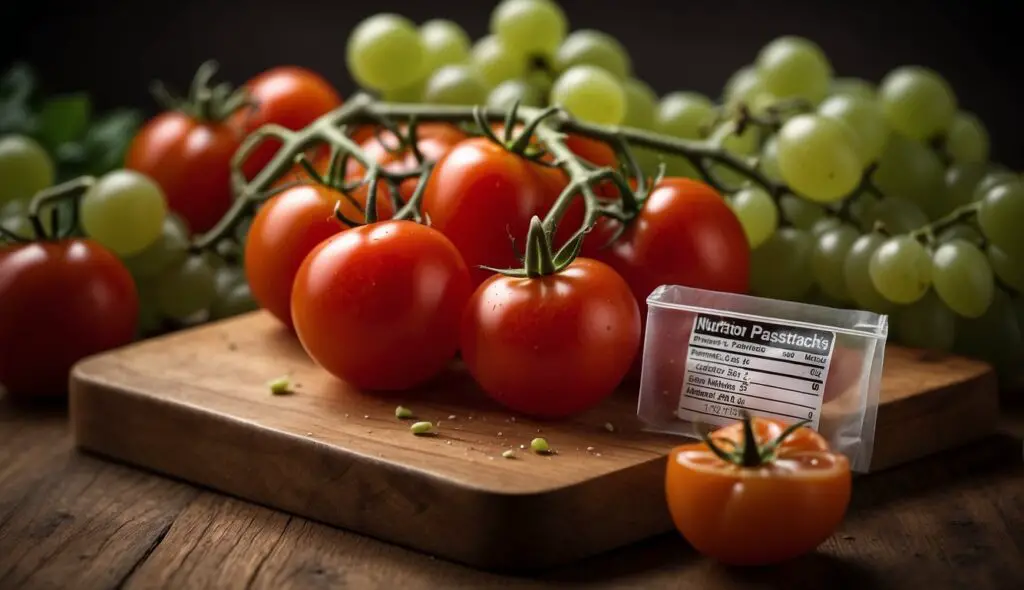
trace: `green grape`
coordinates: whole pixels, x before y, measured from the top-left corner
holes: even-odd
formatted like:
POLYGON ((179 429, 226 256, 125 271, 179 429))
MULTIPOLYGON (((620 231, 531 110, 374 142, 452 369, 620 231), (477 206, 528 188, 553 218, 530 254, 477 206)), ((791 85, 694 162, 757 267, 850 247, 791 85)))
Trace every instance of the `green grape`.
POLYGON ((883 193, 889 196, 899 196, 913 201, 923 207, 942 192, 944 167, 936 153, 923 144, 895 134, 891 134, 873 175, 874 182, 883 193))
POLYGON ((826 216, 814 222, 810 229, 811 235, 816 238, 827 232, 843 225, 842 221, 836 217, 830 216, 826 216))
POLYGON ((527 61, 524 56, 507 48, 496 36, 491 35, 479 39, 474 45, 471 51, 471 61, 485 81, 489 87, 494 87, 504 81, 523 77, 527 70, 527 61))
POLYGON ((136 254, 124 258, 123 262, 132 275, 140 279, 150 279, 158 276, 171 266, 178 264, 185 258, 190 244, 188 229, 178 216, 172 213, 165 217, 160 235, 155 242, 136 254))
MULTIPOLYGON (((7 203, 6 205, 0 206, 0 225, 9 232, 27 239, 34 237, 34 232, 31 224, 27 217, 28 207, 28 200, 15 200, 7 203)), ((0 244, 3 244, 2 239, 0 239, 0 244)))
POLYGON ((156 281, 156 302, 161 313, 166 317, 183 322, 209 307, 215 298, 216 294, 215 270, 203 256, 190 256, 180 264, 164 272, 156 281))
POLYGON ((957 224, 942 231, 936 238, 938 243, 944 243, 956 240, 964 240, 973 244, 978 245, 983 242, 983 236, 974 227, 964 224, 957 224))
POLYGON ((159 332, 163 326, 164 318, 157 304, 157 289, 154 281, 144 280, 136 280, 136 286, 139 302, 139 311, 137 329, 137 333, 144 337, 159 332))
POLYGON ((514 48, 523 55, 539 55, 552 56, 565 37, 568 26, 566 17, 561 8, 553 0, 502 0, 492 12, 490 24, 491 32, 507 46, 514 48))
MULTIPOLYGON (((736 134, 736 123, 732 121, 726 121, 714 129, 708 140, 717 144, 727 152, 736 156, 750 156, 757 152, 759 145, 760 131, 756 125, 747 125, 742 134, 736 134)), ((748 181, 747 176, 725 165, 712 165, 709 172, 721 183, 731 188, 740 187, 748 181)))
POLYGON ((944 178, 944 190, 923 204, 931 219, 937 219, 949 213, 958 207, 968 204, 973 200, 975 191, 979 183, 989 170, 985 163, 958 163, 952 165, 946 170, 944 178))
POLYGON ((790 222, 795 228, 806 230, 810 230, 818 220, 825 216, 826 212, 822 206, 795 195, 784 195, 780 200, 780 206, 784 218, 790 222))
POLYGON ((755 187, 740 189, 732 198, 730 204, 732 209, 741 223, 751 248, 757 248, 771 237, 778 227, 779 216, 777 207, 771 197, 765 190, 755 187))
POLYGON ((369 17, 358 24, 348 37, 346 52, 346 58, 349 71, 357 83, 366 88, 383 91, 394 90, 410 86, 426 74, 426 53, 420 33, 412 22, 400 15, 385 13, 369 17))
POLYGON ((781 228, 759 247, 751 252, 750 275, 750 290, 759 296, 787 300, 798 300, 808 294, 813 284, 813 276, 809 269, 813 244, 813 240, 808 232, 793 228, 781 228))
POLYGON ((882 80, 879 90, 879 101, 891 127, 908 138, 924 141, 929 140, 945 131, 949 126, 957 109, 957 100, 951 87, 940 75, 930 69, 919 66, 903 66, 892 71, 882 80))
POLYGON ((581 65, 571 67, 559 76, 551 90, 549 103, 562 106, 575 117, 583 121, 607 125, 617 125, 621 122, 625 114, 626 103, 625 96, 621 83, 607 71, 595 66, 581 65))
POLYGON ((559 47, 554 59, 554 64, 556 71, 562 72, 574 66, 581 65, 587 65, 600 67, 620 79, 629 78, 632 68, 630 57, 624 47, 613 37, 605 33, 594 30, 583 29, 572 32, 559 47))
POLYGON ((995 275, 1001 282, 1019 292, 1024 293, 1024 261, 1013 259, 997 246, 989 244, 986 249, 989 262, 995 275))
POLYGON ((840 121, 848 125, 857 139, 858 152, 863 163, 869 163, 878 160, 884 150, 890 130, 880 107, 873 99, 867 99, 843 95, 828 98, 818 106, 819 115, 840 121))
POLYGON ((798 115, 786 122, 778 133, 778 162, 783 178, 792 189, 812 200, 824 203, 835 202, 850 194, 860 183, 863 164, 857 152, 856 140, 846 125, 829 118, 813 115, 798 115))
POLYGON ((38 192, 53 185, 55 178, 55 165, 47 151, 36 141, 29 137, 18 135, 0 136, 0 189, 0 205, 17 200, 28 200, 38 192))
POLYGON ((980 228, 989 241, 1015 260, 1024 260, 1024 233, 1020 226, 1024 219, 1024 179, 997 185, 988 192, 980 203, 977 219, 980 228))
POLYGON ((727 81, 724 88, 723 93, 724 102, 728 105, 733 106, 743 103, 748 103, 758 94, 762 91, 761 77, 756 67, 752 65, 748 65, 741 68, 734 73, 727 81))
POLYGON ((766 140, 763 144, 758 166, 760 171, 770 180, 777 183, 782 182, 781 172, 778 165, 777 144, 777 138, 773 135, 766 140))
POLYGON ((952 349, 955 341, 957 320, 954 314, 933 291, 929 291, 924 297, 912 304, 899 310, 895 315, 893 324, 896 338, 901 344, 914 348, 931 350, 948 351, 952 349))
POLYGON ((422 102, 426 83, 426 79, 422 79, 410 85, 401 88, 383 91, 381 93, 382 99, 389 102, 406 103, 413 103, 422 102))
POLYGON ((484 80, 470 65, 449 65, 442 67, 433 73, 428 80, 424 92, 424 102, 445 105, 475 105, 482 104, 486 101, 488 94, 488 88, 484 80))
POLYGON ((962 111, 958 111, 954 116, 946 132, 945 150, 954 163, 981 163, 988 160, 990 147, 990 140, 987 129, 979 118, 973 113, 962 111))
POLYGON ((446 65, 460 64, 468 61, 471 43, 470 37, 460 25, 452 21, 443 19, 433 19, 427 21, 420 26, 419 30, 424 52, 424 71, 432 72, 446 65))
POLYGON ((853 244, 860 235, 857 229, 850 225, 841 223, 818 234, 812 250, 811 259, 811 270, 814 280, 824 294, 837 301, 845 303, 850 300, 850 292, 847 287, 844 269, 845 261, 853 244))
POLYGON ((1002 184, 1018 182, 1020 180, 1018 176, 1012 172, 1008 170, 997 168, 993 170, 990 166, 990 171, 981 179, 975 188, 973 195, 973 201, 979 201, 983 200, 990 190, 1002 184))
POLYGON ((682 177, 700 180, 703 180, 702 176, 699 171, 690 160, 680 156, 665 155, 663 159, 665 166, 665 175, 671 177, 682 177))
POLYGON ((972 318, 980 317, 991 303, 995 288, 993 270, 984 253, 975 245, 964 240, 954 240, 940 245, 932 255, 932 281, 934 290, 947 306, 961 316, 972 318))
POLYGON ((863 231, 871 231, 879 221, 889 233, 897 234, 909 232, 920 228, 928 224, 928 217, 920 207, 911 201, 898 197, 887 197, 880 200, 876 200, 868 205, 861 220, 863 231))
POLYGON ((215 269, 214 277, 215 291, 215 297, 219 298, 223 297, 237 285, 245 283, 246 279, 244 271, 240 266, 234 265, 225 265, 215 269))
POLYGON ((164 194, 159 186, 143 174, 130 170, 115 170, 100 178, 82 197, 80 205, 80 220, 83 231, 105 247, 122 257, 138 253, 153 243, 160 237, 167 212, 167 206, 164 194))
MULTIPOLYGON (((715 107, 711 100, 701 94, 693 92, 673 92, 664 96, 658 104, 655 119, 654 127, 658 132, 675 137, 687 139, 698 139, 707 136, 710 127, 715 119, 715 107)), ((749 137, 756 137, 753 133, 749 137)))
POLYGON ((922 298, 931 285, 932 265, 931 258, 925 248, 913 237, 905 235, 890 238, 873 253, 869 265, 869 272, 873 285, 882 296, 896 304, 910 304, 922 298))
POLYGON ((654 128, 656 117, 656 111, 658 107, 658 97, 652 88, 644 82, 635 78, 628 78, 622 82, 626 104, 626 111, 621 125, 645 130, 654 128))
POLYGON ((870 262, 876 250, 888 239, 881 234, 873 232, 859 236, 851 245, 843 263, 843 271, 844 279, 850 298, 860 308, 878 313, 887 313, 894 308, 894 304, 883 297, 874 286, 870 274, 870 262))
POLYGON ((876 89, 873 83, 866 80, 857 78, 836 78, 832 80, 829 89, 828 94, 832 96, 847 96, 872 101, 876 99, 876 89))
POLYGON ((539 107, 543 105, 544 99, 543 95, 537 87, 523 80, 517 79, 512 79, 503 82, 494 87, 488 95, 486 103, 488 107, 500 110, 510 110, 517 100, 521 106, 539 107))
POLYGON ((827 94, 832 74, 831 65, 820 47, 811 41, 800 37, 786 36, 775 39, 760 51, 757 60, 757 66, 764 90, 780 98, 802 98, 813 103, 819 102, 827 94))
POLYGON ((232 317, 256 310, 258 306, 251 294, 250 286, 245 283, 239 283, 224 293, 218 295, 210 307, 210 320, 217 320, 232 317))

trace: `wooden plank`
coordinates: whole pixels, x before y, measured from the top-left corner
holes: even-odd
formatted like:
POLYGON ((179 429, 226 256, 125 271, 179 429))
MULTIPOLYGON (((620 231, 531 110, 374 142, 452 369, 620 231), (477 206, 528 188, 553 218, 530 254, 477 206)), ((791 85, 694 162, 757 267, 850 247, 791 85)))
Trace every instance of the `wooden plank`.
MULTIPOLYGON (((661 490, 665 452, 683 439, 642 432, 635 415, 635 392, 623 391, 597 409, 571 421, 543 423, 514 417, 482 397, 456 368, 425 390, 400 396, 372 396, 355 391, 313 366, 293 337, 260 312, 179 333, 90 359, 76 368, 72 381, 71 416, 77 445, 269 506, 481 567, 496 569, 538 568, 576 560, 671 529, 661 490), (411 407, 420 419, 440 422, 440 436, 417 439, 393 413, 398 403, 411 407), (545 436, 558 453, 541 457, 518 449, 536 436, 545 436), (271 396, 265 382, 285 373, 291 376, 294 395, 271 396), (519 450, 516 460, 502 459, 501 452, 510 448, 519 450)), ((873 464, 880 469, 971 440, 994 430, 997 410, 994 378, 986 365, 952 357, 928 359, 915 352, 893 349, 887 358, 873 464)))

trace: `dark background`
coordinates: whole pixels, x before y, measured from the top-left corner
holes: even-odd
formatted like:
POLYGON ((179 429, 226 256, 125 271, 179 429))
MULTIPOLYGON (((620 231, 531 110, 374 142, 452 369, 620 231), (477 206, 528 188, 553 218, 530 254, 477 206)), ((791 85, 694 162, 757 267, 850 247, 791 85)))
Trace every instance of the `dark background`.
MULTIPOLYGON (((624 41, 632 56, 636 74, 653 85, 659 93, 680 89, 698 90, 716 97, 730 72, 751 61, 761 45, 781 34, 800 34, 815 40, 826 50, 838 74, 878 79, 898 64, 921 64, 937 69, 953 84, 963 108, 977 112, 989 127, 994 143, 993 158, 1020 169, 1024 166, 1024 74, 1021 24, 1024 20, 1024 0, 839 0, 816 2, 745 2, 729 0, 561 0, 573 28, 598 28, 624 41)), ((7 0, 0 10, 0 65, 22 58, 37 68, 48 90, 89 90, 98 107, 126 105, 154 108, 146 87, 156 77, 183 91, 199 63, 213 57, 221 63, 221 78, 237 83, 272 65, 293 64, 308 66, 329 78, 347 95, 354 88, 344 66, 345 42, 351 28, 363 17, 382 11, 399 12, 418 22, 435 17, 451 18, 463 25, 474 39, 485 34, 492 1, 370 0, 173 0, 165 3, 142 0, 91 1, 7 0)))

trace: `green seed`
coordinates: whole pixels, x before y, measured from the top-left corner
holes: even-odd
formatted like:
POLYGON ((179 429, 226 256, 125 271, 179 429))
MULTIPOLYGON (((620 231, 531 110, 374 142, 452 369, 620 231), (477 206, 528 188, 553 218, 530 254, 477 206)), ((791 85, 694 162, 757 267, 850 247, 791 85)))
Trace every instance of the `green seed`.
POLYGON ((268 386, 273 395, 280 395, 290 393, 290 383, 288 377, 279 377, 268 382, 268 386))
POLYGON ((433 431, 433 425, 431 422, 421 421, 422 422, 417 422, 411 425, 410 430, 414 435, 419 435, 428 434, 433 431))
POLYGON ((537 453, 546 453, 550 452, 550 448, 548 442, 543 438, 534 438, 531 442, 530 446, 533 451, 537 453))
POLYGON ((402 406, 398 406, 395 411, 396 418, 401 419, 408 419, 413 417, 413 412, 409 409, 402 406))

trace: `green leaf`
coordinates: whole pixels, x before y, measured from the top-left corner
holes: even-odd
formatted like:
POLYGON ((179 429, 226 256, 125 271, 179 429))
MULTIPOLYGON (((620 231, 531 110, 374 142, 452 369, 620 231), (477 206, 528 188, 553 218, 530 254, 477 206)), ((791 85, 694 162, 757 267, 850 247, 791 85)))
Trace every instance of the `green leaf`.
POLYGON ((36 88, 36 80, 34 72, 30 66, 22 62, 18 62, 11 66, 0 79, 0 101, 7 103, 20 103, 24 104, 28 102, 36 88))
POLYGON ((142 117, 137 111, 125 109, 113 111, 95 121, 86 133, 82 143, 87 153, 91 164, 89 173, 98 176, 123 166, 125 154, 130 143, 137 132, 142 122, 142 117))
POLYGON ((85 132, 88 126, 91 108, 91 104, 87 95, 83 93, 76 93, 51 98, 45 101, 38 116, 39 127, 38 132, 39 138, 52 148, 67 142, 73 141, 81 137, 85 132))

